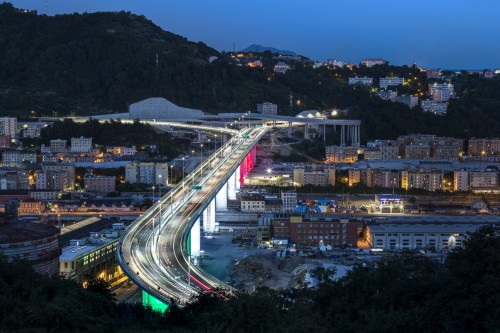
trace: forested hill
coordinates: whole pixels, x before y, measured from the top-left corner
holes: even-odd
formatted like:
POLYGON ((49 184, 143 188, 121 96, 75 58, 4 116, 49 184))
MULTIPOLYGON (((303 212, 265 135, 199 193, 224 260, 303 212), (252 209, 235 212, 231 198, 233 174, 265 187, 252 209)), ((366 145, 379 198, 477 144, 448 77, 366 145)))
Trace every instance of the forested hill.
MULTIPOLYGON (((4 114, 10 111, 34 110, 41 113, 58 112, 96 113, 109 110, 122 111, 132 102, 156 95, 163 95, 175 102, 186 102, 186 94, 191 95, 190 88, 198 85, 195 74, 202 71, 210 56, 218 56, 218 52, 202 43, 193 43, 182 37, 162 30, 144 17, 124 12, 46 16, 17 9, 4 2, 0 7, 0 108, 4 114), (160 63, 160 92, 155 91, 155 59, 158 52, 160 63)), ((197 100, 196 106, 203 106, 197 100)))
POLYGON ((254 55, 263 64, 262 68, 251 68, 245 65, 246 60, 234 59, 230 54, 218 52, 202 43, 194 43, 180 36, 164 31, 144 17, 124 12, 46 16, 17 9, 6 2, 0 5, 0 116, 87 115, 126 111, 129 104, 153 96, 164 97, 181 106, 200 109, 206 112, 229 112, 255 110, 257 104, 266 101, 278 104, 278 114, 294 115, 303 110, 349 109, 349 113, 340 116, 362 120, 361 141, 377 139, 393 139, 402 134, 421 133, 461 137, 496 137, 500 126, 500 78, 488 79, 466 74, 452 77, 457 97, 450 101, 447 116, 441 117, 422 112, 419 106, 411 110, 405 105, 381 100, 373 95, 367 87, 348 86, 347 78, 357 76, 370 76, 377 82, 380 77, 391 76, 403 77, 409 84, 397 87, 398 93, 425 96, 429 80, 417 66, 391 66, 387 64, 368 68, 364 66, 325 67, 313 68, 311 60, 301 57, 296 61, 290 60, 291 69, 284 74, 274 74, 274 64, 284 60, 268 51, 254 55), (156 54, 159 58, 159 85, 156 84, 156 54), (293 93, 293 104, 291 109, 289 97, 293 93))

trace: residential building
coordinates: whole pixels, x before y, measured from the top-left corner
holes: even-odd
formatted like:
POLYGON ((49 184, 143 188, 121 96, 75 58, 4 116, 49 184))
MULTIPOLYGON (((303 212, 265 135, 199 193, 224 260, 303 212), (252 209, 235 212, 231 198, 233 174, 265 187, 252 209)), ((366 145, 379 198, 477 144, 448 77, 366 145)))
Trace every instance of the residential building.
POLYGON ((418 105, 418 98, 417 96, 403 95, 398 95, 400 96, 396 96, 395 101, 396 102, 404 104, 410 107, 410 109, 418 105))
POLYGON ((61 163, 47 163, 42 165, 42 171, 47 174, 47 189, 66 190, 73 190, 75 185, 75 166, 71 164, 61 163), (51 183, 50 176, 57 176, 59 180, 55 183, 51 183), (66 173, 66 178, 65 181, 62 177, 62 173, 58 171, 62 171, 66 173), (57 172, 57 173, 49 173, 51 172, 57 172))
POLYGON ((421 107, 424 112, 431 112, 435 114, 436 115, 445 115, 447 111, 447 102, 439 102, 432 100, 422 100, 421 103, 421 107))
POLYGON ((380 90, 377 90, 376 94, 380 99, 389 101, 394 102, 395 102, 397 95, 397 91, 388 90, 382 89, 378 89, 380 90))
POLYGON ((331 59, 327 59, 325 62, 326 65, 330 66, 343 67, 345 64, 345 62, 339 60, 331 59))
POLYGON ((82 136, 79 138, 71 138, 71 152, 90 152, 92 149, 92 138, 86 138, 82 136))
POLYGON ((396 86, 403 85, 404 81, 404 79, 403 78, 395 77, 383 77, 385 78, 380 78, 379 81, 380 88, 386 88, 390 86, 396 86))
POLYGON ((25 138, 37 138, 41 136, 41 129, 46 125, 42 123, 27 123, 22 126, 22 136, 25 138))
POLYGON ((38 215, 42 213, 43 207, 41 202, 37 200, 29 198, 24 200, 20 201, 18 209, 18 214, 19 216, 26 215, 38 215))
POLYGON ((86 174, 84 177, 84 188, 86 192, 95 192, 106 193, 115 192, 116 188, 115 189, 116 177, 114 176, 98 176, 91 174, 86 174))
POLYGON ((158 184, 166 185, 168 180, 168 171, 169 165, 165 163, 131 163, 126 165, 125 170, 125 180, 130 183, 158 184))
POLYGON ((431 154, 431 149, 430 145, 426 144, 410 144, 404 146, 404 150, 405 158, 414 159, 427 159, 431 157, 430 152, 431 154))
POLYGON ((349 85, 370 85, 370 87, 373 83, 373 78, 366 77, 357 77, 357 76, 353 78, 349 78, 348 81, 349 85))
POLYGON ((263 212, 266 210, 265 199, 263 196, 258 195, 242 195, 241 198, 240 204, 240 208, 242 212, 263 212))
POLYGON ((450 250, 456 247, 462 247, 464 241, 469 233, 473 232, 483 226, 499 224, 500 220, 499 216, 425 216, 389 216, 367 222, 366 229, 363 233, 373 248, 388 250, 407 250, 430 249, 439 251, 444 250, 450 250))
POLYGON ((469 171, 470 189, 472 190, 484 188, 495 188, 499 186, 498 180, 499 176, 499 172, 495 170, 488 170, 484 171, 469 171))
POLYGON ((300 186, 309 184, 317 186, 322 186, 335 185, 335 167, 333 166, 321 164, 295 164, 293 171, 293 180, 294 184, 300 186))
POLYGON ((46 189, 35 189, 37 190, 32 190, 29 192, 30 198, 41 201, 47 201, 59 199, 62 193, 61 191, 52 190, 46 189))
POLYGON ((469 141, 468 152, 469 156, 478 157, 484 158, 486 161, 488 156, 500 156, 500 138, 470 138, 469 141))
POLYGON ((383 65, 388 63, 388 61, 378 58, 372 58, 374 59, 368 58, 361 60, 361 64, 366 66, 367 67, 372 67, 376 65, 383 65))
POLYGON ((469 171, 461 170, 459 171, 454 171, 454 182, 453 191, 469 191, 469 171))
POLYGON ((274 72, 276 73, 285 74, 290 68, 290 66, 283 62, 278 62, 274 67, 274 72))
POLYGON ((50 151, 53 153, 66 152, 67 150, 67 140, 56 139, 54 140, 50 140, 50 151))
POLYGON ((344 246, 357 247, 358 239, 358 235, 362 233, 363 222, 354 218, 349 215, 343 215, 319 213, 310 214, 306 214, 300 215, 291 215, 289 221, 283 220, 275 220, 273 223, 275 238, 285 238, 289 239, 290 243, 296 244, 299 248, 310 246, 328 245, 338 247, 344 246))
POLYGON ((371 182, 370 187, 386 188, 400 188, 400 173, 395 170, 386 170, 376 169, 374 170, 370 170, 371 176, 371 182))
POLYGON ((441 70, 439 69, 434 70, 432 69, 427 69, 425 70, 427 78, 430 78, 435 79, 439 78, 441 74, 441 70))
POLYGON ((24 163, 36 163, 36 153, 32 152, 16 151, 6 151, 2 152, 2 162, 3 166, 7 166, 16 167, 20 166, 24 163))
POLYGON ((262 68, 263 65, 261 61, 257 60, 253 61, 249 61, 247 64, 248 67, 255 68, 262 68))
POLYGON ((277 115, 277 104, 269 103, 270 102, 266 102, 258 104, 257 105, 257 113, 266 114, 277 115))
POLYGON ((432 191, 441 190, 443 186, 443 171, 437 170, 425 170, 421 169, 419 170, 405 170, 401 171, 401 187, 407 190, 411 188, 418 188, 423 189, 428 191, 432 191))
POLYGON ((290 190, 286 191, 287 190, 282 190, 281 193, 282 208, 283 212, 294 212, 297 205, 297 194, 294 190, 290 190))
POLYGON ((396 145, 388 144, 386 145, 382 145, 378 146, 378 148, 380 151, 381 159, 394 159, 398 158, 399 152, 399 147, 396 145))
POLYGON ((0 134, 0 149, 3 149, 10 148, 12 144, 12 140, 10 135, 6 135, 2 134, 1 136, 0 134))
POLYGON ((363 149, 364 159, 366 160, 377 159, 381 159, 382 157, 382 155, 380 150, 377 146, 377 148, 365 148, 363 149))
POLYGON ((6 135, 10 136, 11 139, 15 138, 17 129, 17 118, 13 117, 1 117, 0 120, 0 134, 2 135, 6 135))
POLYGON ((358 147, 354 147, 350 146, 351 147, 333 146, 325 146, 326 154, 326 163, 352 163, 358 161, 358 147))
POLYGON ((22 170, 0 170, 0 190, 12 190, 29 189, 30 186, 29 181, 29 175, 28 171, 22 170))
POLYGON ((445 102, 449 100, 450 98, 454 97, 454 85, 449 83, 445 83, 441 84, 438 83, 428 84, 429 95, 433 97, 431 98, 435 101, 440 102, 445 102))

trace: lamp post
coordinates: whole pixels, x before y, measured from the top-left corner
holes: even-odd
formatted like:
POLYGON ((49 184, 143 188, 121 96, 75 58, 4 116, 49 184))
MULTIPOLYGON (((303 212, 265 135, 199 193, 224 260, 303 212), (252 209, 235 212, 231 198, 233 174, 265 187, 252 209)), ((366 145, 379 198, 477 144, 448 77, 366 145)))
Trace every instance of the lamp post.
POLYGON ((183 164, 182 173, 183 171, 182 178, 182 185, 184 191, 185 184, 184 180, 185 176, 185 156, 182 157, 183 164))
POLYGON ((200 144, 200 168, 201 166, 200 174, 201 179, 203 176, 203 158, 202 154, 203 144, 200 144))

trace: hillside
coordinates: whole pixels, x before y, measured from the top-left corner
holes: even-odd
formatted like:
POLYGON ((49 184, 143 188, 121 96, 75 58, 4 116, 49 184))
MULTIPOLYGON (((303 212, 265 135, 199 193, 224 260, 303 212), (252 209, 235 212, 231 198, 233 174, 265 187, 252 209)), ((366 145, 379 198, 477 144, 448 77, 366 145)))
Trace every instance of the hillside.
POLYGON ((385 65, 370 67, 322 67, 314 69, 307 58, 300 61, 287 60, 292 67, 285 75, 273 73, 273 65, 283 59, 268 51, 253 55, 254 58, 241 61, 230 54, 219 52, 200 42, 190 42, 185 38, 163 30, 144 17, 125 12, 47 16, 19 10, 4 2, 0 7, 0 116, 87 115, 126 111, 129 104, 153 96, 161 96, 181 106, 200 109, 206 112, 229 112, 255 110, 256 104, 265 101, 276 103, 280 114, 287 115, 310 109, 329 110, 334 109, 349 109, 349 113, 342 116, 362 120, 361 141, 376 139, 393 139, 401 135, 415 132, 462 137, 497 137, 500 126, 500 82, 498 78, 486 80, 476 76, 464 74, 453 78, 458 98, 451 100, 446 117, 438 117, 421 111, 419 107, 411 110, 405 105, 381 100, 370 93, 370 88, 347 85, 347 78, 357 76, 374 77, 376 83, 380 77, 397 76, 408 80, 414 77, 413 83, 398 88, 399 93, 422 94, 427 91, 428 77, 415 66, 395 66, 385 65), (249 68, 244 61, 261 60, 263 68, 249 68), (159 84, 156 85, 156 53, 159 60, 159 84), (293 94, 293 106, 290 110, 289 93, 293 94), (212 56, 218 57, 214 62, 207 61, 212 56))
POLYGON ((278 53, 278 54, 295 56, 298 55, 294 52, 289 50, 283 50, 277 49, 273 47, 264 46, 256 44, 253 44, 240 51, 245 53, 250 52, 255 52, 262 53, 266 51, 268 51, 272 53, 278 53))

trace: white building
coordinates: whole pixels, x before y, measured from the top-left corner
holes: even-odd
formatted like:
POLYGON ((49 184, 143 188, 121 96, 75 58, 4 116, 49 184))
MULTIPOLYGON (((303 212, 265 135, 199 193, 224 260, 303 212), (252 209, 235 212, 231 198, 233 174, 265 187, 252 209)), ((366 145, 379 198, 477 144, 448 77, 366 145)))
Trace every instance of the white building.
POLYGON ((278 62, 274 67, 274 72, 276 73, 285 74, 290 68, 290 66, 283 62, 278 62))
POLYGON ((397 91, 387 90, 379 90, 375 93, 380 99, 385 100, 386 100, 394 102, 396 99, 397 95, 397 91))
POLYGON ((343 67, 345 64, 345 62, 339 60, 331 59, 327 59, 325 63, 330 66, 343 67))
POLYGON ((2 162, 3 166, 10 166, 14 167, 19 166, 24 163, 36 163, 36 153, 29 152, 13 151, 6 151, 2 152, 2 162))
POLYGON ((0 119, 0 134, 7 135, 8 135, 12 138, 15 138, 16 133, 17 129, 17 118, 13 117, 3 117, 1 118, 0 119))
POLYGON ((500 223, 500 217, 495 216, 402 216, 388 216, 383 219, 375 219, 367 224, 367 228, 369 232, 370 242, 373 248, 388 250, 395 250, 402 249, 406 250, 425 249, 446 250, 461 247, 468 233, 473 232, 482 226, 496 224, 500 223))
POLYGON ((165 163, 131 163, 126 165, 125 170, 125 178, 127 182, 132 183, 157 184, 166 185, 168 181, 168 171, 169 165, 165 163))
POLYGON ((270 102, 266 102, 258 104, 257 105, 257 113, 266 114, 277 115, 277 104, 269 103, 270 102))
POLYGON ((424 112, 431 112, 435 114, 436 115, 445 115, 447 111, 447 103, 445 102, 437 102, 433 100, 422 100, 421 103, 421 107, 424 112))
POLYGON ((41 136, 41 130, 45 125, 46 124, 38 123, 27 123, 29 124, 25 124, 22 126, 23 136, 25 138, 36 138, 41 136))
POLYGON ((294 191, 281 191, 282 208, 284 212, 294 212, 297 205, 297 193, 294 191))
POLYGON ((369 85, 371 86, 373 82, 373 78, 366 77, 357 77, 357 76, 353 78, 349 78, 348 81, 349 85, 358 85, 356 84, 363 85, 369 85))
POLYGON ((82 136, 79 138, 71 138, 71 152, 90 152, 92 149, 92 138, 86 138, 82 136))
POLYGON ((404 81, 404 79, 403 78, 395 77, 383 77, 385 78, 380 78, 379 84, 380 86, 380 88, 386 88, 390 86, 394 86, 403 85, 404 81))
POLYGON ((129 117, 133 119, 137 118, 142 119, 170 120, 173 119, 198 119, 204 116, 203 112, 199 110, 180 107, 163 98, 156 97, 154 98, 149 98, 145 100, 134 103, 129 106, 129 117))
POLYGON ((451 97, 454 97, 454 85, 449 83, 437 84, 439 83, 428 84, 429 95, 431 95, 433 100, 439 102, 444 102, 448 101, 451 97))
POLYGON ((372 67, 376 65, 382 65, 387 63, 387 61, 379 58, 372 59, 368 58, 367 58, 363 60, 362 59, 361 64, 366 66, 367 67, 372 67))

